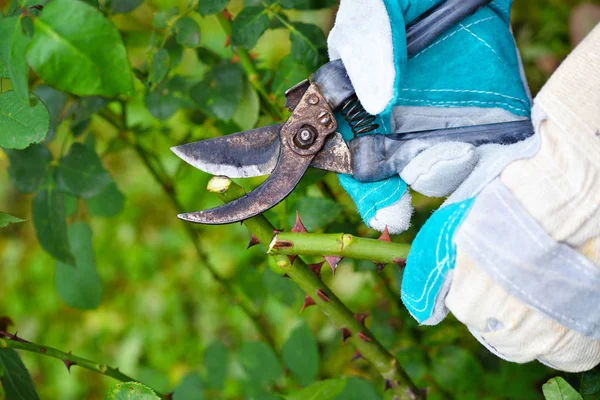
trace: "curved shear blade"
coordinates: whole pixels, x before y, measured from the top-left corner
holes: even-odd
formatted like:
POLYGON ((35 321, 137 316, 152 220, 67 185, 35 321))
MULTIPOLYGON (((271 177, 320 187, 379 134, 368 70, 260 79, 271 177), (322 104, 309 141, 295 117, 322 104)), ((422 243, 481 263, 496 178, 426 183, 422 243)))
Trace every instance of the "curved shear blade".
POLYGON ((177 215, 179 218, 191 222, 205 224, 226 224, 241 221, 257 215, 271 208, 288 196, 297 185, 315 156, 299 156, 286 146, 280 146, 280 152, 277 164, 269 178, 259 187, 245 196, 221 206, 206 210, 177 215))

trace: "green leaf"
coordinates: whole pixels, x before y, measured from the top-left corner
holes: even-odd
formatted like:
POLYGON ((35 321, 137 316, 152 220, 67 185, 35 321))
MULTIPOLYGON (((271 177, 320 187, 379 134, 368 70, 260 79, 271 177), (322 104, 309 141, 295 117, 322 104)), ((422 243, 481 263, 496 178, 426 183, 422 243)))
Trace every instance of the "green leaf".
POLYGON ((230 0, 200 0, 197 8, 198 12, 203 16, 214 14, 218 13, 224 10, 230 0))
POLYGON ((98 0, 80 0, 96 8, 99 8, 99 5, 98 0))
POLYGON ((162 94, 160 90, 149 92, 147 92, 144 97, 144 103, 152 115, 159 120, 167 120, 179 109, 183 106, 184 102, 180 98, 169 93, 167 94, 162 94))
POLYGON ((168 25, 168 21, 176 15, 177 15, 179 11, 177 7, 171 7, 160 11, 155 14, 153 18, 153 27, 159 29, 165 29, 168 25))
POLYGON ((307 69, 305 65, 299 62, 290 55, 289 55, 280 60, 275 72, 273 80, 271 84, 271 92, 280 97, 285 98, 285 91, 295 85, 307 78, 311 72, 307 69))
POLYGON ((583 400, 582 396, 571 386, 561 377, 556 377, 551 379, 541 387, 546 400, 583 400))
POLYGON ((348 382, 348 379, 330 379, 313 383, 312 385, 299 391, 290 394, 285 397, 286 400, 331 400, 343 392, 348 382))
POLYGON ((193 19, 189 17, 185 17, 178 20, 175 25, 176 37, 177 43, 185 47, 190 48, 195 48, 199 47, 200 43, 201 35, 200 27, 197 22, 193 19))
POLYGON ((34 92, 45 105, 49 113, 49 128, 46 137, 46 142, 52 140, 54 136, 56 128, 63 118, 63 110, 66 104, 68 98, 67 94, 56 90, 48 86, 40 85, 35 88, 34 92))
POLYGON ((173 400, 203 400, 204 396, 203 391, 203 382, 200 376, 196 373, 192 373, 185 376, 175 390, 173 396, 173 400))
POLYGON ((313 24, 297 23, 293 23, 295 29, 290 32, 291 48, 291 54, 294 59, 303 64, 311 71, 317 69, 323 63, 325 59, 327 43, 323 31, 317 26, 313 24))
POLYGON ((242 72, 236 65, 228 64, 217 66, 207 73, 202 81, 196 85, 191 90, 191 96, 195 103, 204 111, 222 120, 228 121, 233 117, 241 101, 243 92, 243 79, 242 72))
POLYGON ((319 354, 317 344, 309 328, 304 323, 292 332, 290 336, 281 349, 283 361, 285 364, 294 374, 302 386, 307 386, 315 380, 319 371, 319 354))
POLYGON ((258 94, 249 82, 244 81, 242 99, 235 113, 232 118, 232 121, 238 125, 241 130, 249 130, 255 127, 259 117, 260 109, 260 102, 258 94))
POLYGON ((26 56, 29 63, 42 79, 60 90, 82 96, 102 95, 108 97, 131 94, 133 90, 133 82, 126 51, 118 31, 112 23, 104 17, 100 11, 82 2, 69 0, 54 0, 44 7, 43 13, 34 20, 35 34, 27 50, 26 56))
POLYGON ((102 191, 111 182, 111 178, 107 171, 105 170, 99 157, 93 150, 81 143, 74 143, 71 147, 69 153, 61 159, 56 170, 56 183, 58 188, 72 195, 85 198, 93 197, 102 191))
POLYGON ((481 366, 472 354, 459 347, 451 346, 445 346, 435 353, 431 363, 432 365, 432 374, 435 380, 446 390, 455 394, 463 392, 476 390, 473 388, 481 385, 483 378, 483 372, 481 366))
POLYGON ((151 66, 150 71, 150 81, 155 85, 159 83, 164 79, 167 74, 169 70, 170 64, 170 57, 168 51, 164 49, 158 49, 154 54, 152 58, 151 66))
POLYGON ((228 354, 227 349, 222 342, 213 342, 206 348, 204 355, 204 364, 207 375, 207 385, 212 388, 222 390, 224 386, 227 375, 228 365, 228 354))
POLYGON ((20 102, 29 106, 28 85, 28 66, 25 57, 25 50, 29 42, 29 39, 22 29, 19 15, 12 17, 0 20, 0 59, 4 64, 11 82, 12 87, 20 102))
POLYGON ((96 266, 92 242, 92 232, 89 226, 83 222, 75 222, 68 229, 68 238, 71 249, 75 259, 75 268, 59 261, 56 264, 56 275, 55 277, 56 289, 59 296, 66 304, 74 308, 84 310, 97 308, 100 303, 102 295, 102 282, 96 270, 96 266))
POLYGON ((112 13, 116 14, 121 13, 125 13, 129 12, 133 10, 142 4, 143 0, 113 0, 111 3, 111 9, 112 13))
POLYGON ((33 381, 28 371, 15 350, 11 349, 0 348, 0 381, 4 389, 7 400, 39 400, 33 381))
POLYGON ((50 165, 52 158, 50 151, 44 145, 34 144, 23 150, 15 150, 7 152, 10 161, 9 174, 13 183, 18 190, 25 193, 34 193, 47 181, 50 169, 50 165))
POLYGON ((280 5, 284 8, 291 8, 303 10, 311 10, 327 8, 331 7, 337 4, 337 0, 281 0, 280 5))
POLYGON ((262 34, 268 29, 270 21, 266 8, 261 6, 257 6, 253 7, 248 7, 243 9, 234 20, 232 24, 232 34, 231 38, 234 45, 245 47, 247 49, 254 47, 262 34))
POLYGON ((118 215, 123 208, 125 198, 114 183, 115 182, 111 182, 99 193, 96 195, 87 199, 86 200, 89 212, 94 216, 105 217, 110 217, 118 215))
POLYGON ((114 386, 105 396, 105 400, 160 400, 160 398, 155 394, 153 390, 144 385, 140 383, 134 382, 130 382, 126 383, 120 383, 114 386))
POLYGON ((349 378, 345 387, 342 393, 335 397, 335 400, 381 400, 382 397, 370 382, 357 378, 349 378))
POLYGON ((325 227, 336 219, 341 213, 343 209, 341 205, 332 200, 326 198, 308 197, 304 197, 298 200, 288 216, 288 223, 292 226, 295 220, 296 210, 299 214, 305 227, 310 231, 325 227))
POLYGON ((6 227, 7 226, 12 223, 16 223, 25 222, 26 220, 18 218, 2 212, 0 212, 0 228, 6 227))
POLYGON ((251 380, 265 384, 270 384, 277 380, 281 374, 282 370, 278 360, 273 351, 267 344, 260 342, 245 342, 239 351, 238 357, 242 366, 251 380))
POLYGON ((39 192, 32 201, 32 217, 39 242, 42 248, 56 259, 71 265, 75 265, 75 260, 70 249, 67 237, 67 229, 64 199, 62 193, 56 190, 45 189, 39 192))
POLYGON ((592 370, 582 373, 581 378, 581 386, 580 390, 581 394, 586 395, 592 395, 600 392, 600 367, 597 367, 592 370))
POLYGON ((35 96, 31 94, 31 100, 34 105, 31 107, 20 102, 17 95, 14 91, 9 91, 4 93, 0 94, 0 127, 0 146, 5 148, 14 149, 21 149, 25 148, 32 143, 38 143, 42 141, 48 132, 49 124, 49 114, 44 104, 35 96))

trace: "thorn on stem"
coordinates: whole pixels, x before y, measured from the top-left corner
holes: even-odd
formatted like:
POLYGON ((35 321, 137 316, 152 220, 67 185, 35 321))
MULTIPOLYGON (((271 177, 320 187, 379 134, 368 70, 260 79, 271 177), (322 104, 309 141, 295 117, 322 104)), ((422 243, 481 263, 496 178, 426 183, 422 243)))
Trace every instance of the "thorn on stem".
POLYGON ((298 211, 296 211, 296 218, 294 226, 292 227, 291 232, 298 233, 306 233, 307 231, 300 218, 298 211))
POLYGON ((287 256, 290 262, 290 265, 292 265, 296 259, 298 257, 295 255, 289 255, 287 256))
POLYGON ((300 312, 301 313, 307 308, 316 304, 313 299, 309 296, 307 295, 305 298, 305 300, 300 312))
POLYGON ((322 289, 318 289, 316 292, 319 298, 325 302, 330 302, 330 298, 328 296, 322 289))
POLYGON ((285 278, 289 279, 290 277, 287 273, 281 276, 284 278, 285 278))
POLYGON ((231 44, 231 35, 228 35, 226 39, 224 47, 226 48, 230 46, 231 44))
POLYGON ((223 16, 229 21, 231 21, 233 18, 231 13, 226 9, 225 8, 222 12, 223 16))
POLYGON ((308 266, 319 278, 323 264, 326 262, 324 261, 322 262, 313 264, 309 264, 308 266))
POLYGON ((404 258, 394 258, 393 260, 394 264, 396 264, 397 265, 399 270, 403 269, 406 265, 406 259, 404 258))
POLYGON ((340 330, 342 334, 342 340, 344 344, 347 340, 347 339, 351 337, 351 332, 348 328, 344 327, 341 327, 340 330))
POLYGON ((378 240, 387 242, 391 242, 391 239, 387 225, 384 230, 378 239, 378 240))
POLYGON ((357 350, 356 350, 351 360, 352 361, 353 361, 363 358, 362 354, 357 350))
POLYGON ((70 375, 71 366, 76 365, 76 363, 67 359, 62 359, 62 361, 67 369, 70 375))
POLYGON ((362 332, 360 332, 359 331, 358 336, 363 342, 370 342, 373 340, 367 336, 367 335, 362 332))
POLYGON ((388 264, 382 263, 375 263, 376 268, 378 275, 382 275, 381 274, 386 266, 388 264))
POLYGON ((356 320, 361 324, 364 326, 365 326, 365 319, 371 314, 363 313, 358 313, 354 315, 356 320))
POLYGON ((337 256, 324 256, 325 259, 330 266, 332 270, 332 274, 334 274, 335 276, 336 269, 339 263, 341 262, 342 258, 343 257, 337 256))
POLYGON ((384 392, 385 392, 393 388, 393 384, 391 380, 387 379, 385 381, 384 392))
POLYGON ((257 245, 260 243, 259 239, 253 234, 251 234, 250 240, 248 245, 246 249, 248 249, 257 245))

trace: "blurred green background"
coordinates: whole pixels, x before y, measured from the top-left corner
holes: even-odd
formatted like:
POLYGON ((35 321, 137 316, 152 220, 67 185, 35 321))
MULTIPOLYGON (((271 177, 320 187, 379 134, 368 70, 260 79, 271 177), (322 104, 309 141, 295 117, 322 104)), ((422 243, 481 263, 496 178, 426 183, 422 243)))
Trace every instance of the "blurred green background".
MULTIPOLYGON (((72 204, 69 221, 87 220, 92 228, 97 269, 103 283, 102 301, 98 309, 83 311, 64 305, 55 289, 55 261, 40 248, 31 221, 0 230, 0 314, 11 317, 21 337, 113 366, 164 393, 173 390, 186 375, 197 374, 205 399, 268 398, 266 392, 284 394, 317 377, 300 378, 289 373, 279 375, 274 384, 259 388, 238 358, 245 345, 261 340, 253 325, 206 270, 172 204, 132 149, 117 145, 116 131, 102 119, 93 117, 84 134, 92 140, 125 200, 121 212, 107 219, 93 216, 83 201, 72 204)), ((450 317, 436 327, 418 327, 399 303, 398 273, 389 266, 379 278, 371 263, 343 260, 334 279, 325 268, 324 279, 353 312, 371 313, 366 324, 420 385, 437 384, 431 398, 486 399, 542 399, 541 384, 558 373, 536 363, 516 365, 500 361, 477 343, 462 325, 450 317)), ((196 228, 200 244, 223 279, 233 281, 240 289, 235 295, 257 304, 269 323, 279 349, 294 332, 303 332, 305 340, 315 339, 319 356, 318 378, 361 377, 373 385, 355 392, 372 394, 352 398, 382 398, 383 379, 362 360, 350 362, 354 349, 341 343, 339 332, 315 306, 299 314, 305 295, 289 280, 283 279, 270 269, 262 246, 245 249, 249 238, 245 228, 237 225, 196 228)), ((536 93, 600 13, 597 2, 565 0, 516 0, 513 10, 513 27, 532 91, 536 93)), ((209 176, 180 163, 169 151, 170 146, 270 122, 268 118, 249 111, 250 121, 241 110, 236 124, 223 124, 193 110, 179 110, 164 122, 155 118, 145 106, 141 91, 129 106, 129 122, 144 131, 139 140, 154 150, 170 174, 176 174, 180 202, 190 211, 217 205, 219 200, 204 192, 209 176)), ((288 230, 297 209, 308 228, 316 231, 352 233, 367 237, 378 237, 360 222, 353 205, 337 184, 336 176, 312 171, 290 198, 267 215, 275 225, 288 230)), ((116 381, 76 368, 69 373, 60 361, 21 351, 42 399, 100 399, 116 381)), ((187 1, 146 0, 132 12, 110 16, 123 35, 132 67, 143 68, 154 29, 152 23, 155 14, 170 7, 187 8, 187 1)), ((290 49, 289 35, 283 28, 268 31, 251 51, 262 71, 274 70, 290 49)), ((7 157, 0 151, 0 210, 30 220, 32 196, 20 193, 10 182, 7 157)), ((215 16, 194 15, 202 30, 201 45, 225 58, 232 58, 231 47, 225 47, 226 37, 215 16)), ((198 82, 208 69, 193 49, 182 49, 182 61, 170 72, 198 82)), ((317 23, 327 33, 335 17, 335 7, 316 11, 287 11, 290 20, 317 23)), ((416 196, 416 215, 411 230, 393 240, 410 243, 416 231, 440 201, 416 196)), ((244 5, 240 0, 233 0, 227 9, 235 16, 244 5)), ((67 122, 59 127, 55 136, 62 139, 71 128, 67 122)), ((566 378, 578 389, 580 376, 571 375, 566 378)), ((260 184, 259 178, 242 182, 248 188, 260 184)), ((249 98, 246 110, 252 110, 258 100, 249 98)), ((50 145, 54 153, 59 151, 60 139, 50 145)), ((283 92, 272 96, 281 107, 283 92)), ((6 12, 11 5, 0 0, 0 7, 6 12)), ((300 70, 296 79, 302 79, 307 72, 300 70)))

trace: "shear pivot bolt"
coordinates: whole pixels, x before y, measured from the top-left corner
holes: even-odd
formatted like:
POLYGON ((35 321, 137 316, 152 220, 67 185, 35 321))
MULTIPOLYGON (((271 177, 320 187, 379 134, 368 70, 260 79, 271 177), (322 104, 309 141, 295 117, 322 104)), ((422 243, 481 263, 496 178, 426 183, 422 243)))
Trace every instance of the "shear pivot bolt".
POLYGON ((317 105, 319 102, 319 98, 317 96, 313 95, 308 98, 308 102, 312 105, 317 105))
POLYGON ((300 128, 294 138, 294 142, 299 148, 305 149, 311 146, 315 141, 317 135, 313 127, 307 126, 303 126, 305 127, 300 128))
POLYGON ((331 121, 331 117, 329 113, 325 111, 322 111, 318 116, 318 120, 321 125, 328 125, 331 121))

